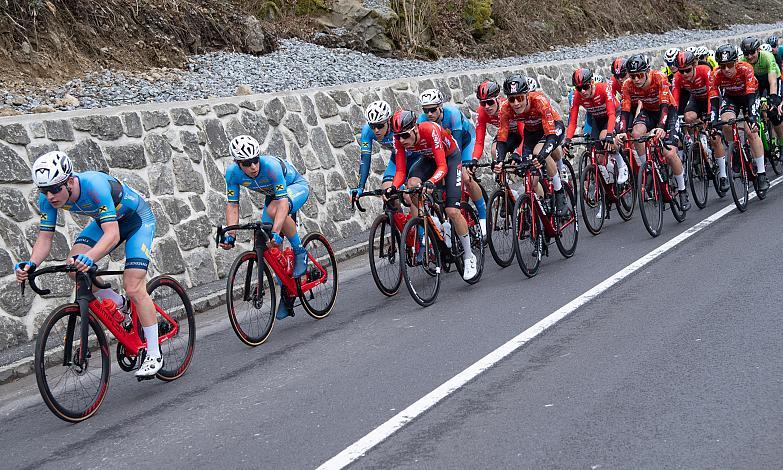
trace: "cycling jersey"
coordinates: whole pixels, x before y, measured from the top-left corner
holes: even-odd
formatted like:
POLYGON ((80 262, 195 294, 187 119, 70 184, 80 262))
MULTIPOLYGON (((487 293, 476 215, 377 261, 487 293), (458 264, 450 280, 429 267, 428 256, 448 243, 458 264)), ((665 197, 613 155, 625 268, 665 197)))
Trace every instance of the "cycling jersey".
POLYGON ((711 70, 715 70, 718 68, 718 64, 714 57, 710 56, 707 56, 707 58, 703 60, 699 60, 698 63, 700 65, 704 65, 709 66, 711 70))
MULTIPOLYGON (((770 73, 775 73, 777 77, 781 77, 781 72, 775 59, 774 55, 770 52, 759 50, 757 60, 755 64, 752 64, 753 68, 753 72, 756 77, 762 76, 766 76, 770 73)), ((740 62, 749 63, 746 57, 743 57, 740 62)))
POLYGON ((622 83, 614 76, 611 77, 611 82, 612 92, 613 96, 619 101, 622 96, 622 83))
POLYGON ((615 118, 616 108, 618 104, 612 96, 611 85, 606 83, 597 83, 592 97, 588 98, 584 98, 581 93, 576 92, 572 101, 569 114, 569 123, 566 132, 566 138, 571 139, 575 133, 577 122, 579 107, 584 107, 588 115, 595 118, 606 119, 606 130, 611 133, 613 129, 615 118))
POLYGON ((673 104, 667 77, 661 71, 650 71, 644 87, 637 87, 630 78, 623 83, 623 95, 621 103, 622 116, 619 123, 619 132, 625 132, 629 117, 639 102, 642 106, 641 117, 637 116, 637 120, 641 120, 649 130, 651 122, 656 127, 671 129, 674 119, 669 119, 669 106, 673 104))
POLYGON ((734 96, 742 96, 756 93, 758 86, 758 82, 753 72, 753 68, 750 64, 743 62, 738 62, 735 67, 736 71, 733 77, 727 77, 722 69, 717 70, 713 75, 713 85, 710 94, 710 98, 717 97, 721 95, 734 96))
POLYGON ((708 65, 697 65, 695 69, 695 73, 686 78, 682 73, 675 74, 674 82, 672 86, 672 93, 673 103, 680 103, 681 90, 687 90, 691 96, 700 101, 704 101, 708 100, 712 85, 712 72, 708 65))
POLYGON ((483 154, 486 131, 487 124, 491 124, 496 127, 499 127, 501 110, 507 103, 506 99, 502 97, 497 97, 498 107, 498 112, 493 116, 489 115, 481 104, 476 110, 477 114, 476 137, 472 154, 472 158, 478 160, 483 154))
MULTIPOLYGON (((592 135, 592 131, 593 119, 590 114, 586 114, 582 129, 583 134, 592 135)), ((569 92, 568 97, 568 104, 569 110, 573 104, 574 97, 575 93, 575 89, 572 88, 569 92)))
POLYGON ((534 131, 543 130, 545 135, 555 134, 555 122, 561 120, 559 114, 555 111, 546 95, 541 92, 529 92, 528 97, 529 104, 528 109, 524 113, 518 114, 514 111, 510 104, 501 110, 500 126, 498 130, 498 141, 506 141, 513 125, 520 134, 526 129, 531 132, 534 131))
MULTIPOLYGON (((445 104, 442 107, 442 117, 437 123, 445 130, 451 134, 461 150, 462 154, 462 161, 469 161, 473 159, 474 145, 476 138, 476 131, 472 123, 455 105, 445 104)), ((426 113, 422 113, 417 120, 418 123, 428 122, 426 113)))
POLYGON ((369 175, 371 167, 371 159, 373 142, 378 142, 382 148, 393 149, 393 135, 390 128, 385 136, 379 141, 369 124, 365 124, 362 129, 360 140, 360 148, 361 152, 360 161, 360 167, 359 188, 363 190, 369 175))
MULTIPOLYGON (((450 133, 436 123, 427 121, 418 124, 418 142, 409 151, 419 155, 420 160, 425 158, 434 159, 437 168, 428 180, 436 184, 447 174, 447 157, 460 150, 457 143, 450 133)), ((396 136, 394 140, 396 167, 396 172, 393 182, 393 186, 399 188, 406 180, 406 149, 396 136)))
POLYGON ((258 175, 254 178, 247 176, 242 170, 237 163, 231 163, 227 169, 225 175, 227 191, 227 199, 229 203, 238 203, 240 196, 240 185, 250 190, 261 193, 268 197, 279 199, 287 197, 287 186, 295 182, 301 176, 291 163, 274 156, 261 155, 259 160, 260 166, 258 175))
POLYGON ((666 65, 664 65, 660 70, 666 77, 669 83, 671 84, 674 78, 674 74, 676 73, 673 68, 666 65))

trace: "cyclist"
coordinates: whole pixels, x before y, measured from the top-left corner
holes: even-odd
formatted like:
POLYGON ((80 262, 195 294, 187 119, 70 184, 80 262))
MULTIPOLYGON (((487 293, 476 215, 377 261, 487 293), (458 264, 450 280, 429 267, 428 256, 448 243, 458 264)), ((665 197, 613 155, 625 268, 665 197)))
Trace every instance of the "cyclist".
MULTIPOLYGON (((500 96, 500 88, 499 84, 491 80, 487 80, 478 85, 476 92, 476 96, 479 101, 479 106, 476 110, 477 115, 476 124, 476 139, 472 156, 473 160, 479 160, 483 154, 487 123, 497 127, 499 126, 500 109, 506 104, 505 98, 500 96)), ((491 144, 490 154, 493 160, 496 154, 496 140, 491 144)))
MULTIPOLYGON (((651 131, 660 139, 664 139, 663 156, 667 159, 676 180, 681 209, 687 211, 691 206, 685 186, 684 171, 682 163, 677 153, 677 122, 676 109, 672 99, 667 79, 662 72, 650 69, 649 61, 642 55, 637 53, 627 60, 626 67, 630 77, 623 85, 623 97, 621 103, 621 117, 617 131, 616 142, 619 146, 624 141, 627 128, 635 105, 640 101, 642 108, 633 120, 631 134, 633 138, 638 138, 651 131)), ((644 144, 636 143, 634 150, 635 157, 640 164, 641 155, 645 153, 644 144)))
MULTIPOLYGON (((690 52, 684 51, 679 53, 675 61, 678 70, 672 88, 672 95, 674 102, 682 106, 683 97, 681 91, 686 89, 690 94, 690 98, 685 102, 684 111, 684 122, 690 124, 700 120, 708 122, 710 111, 710 104, 709 99, 712 88, 712 71, 708 65, 698 65, 696 56, 690 52)), ((725 152, 719 135, 712 135, 711 140, 711 145, 714 150, 715 157, 719 167, 719 185, 722 192, 729 190, 725 164, 725 152)), ((705 151, 710 152, 709 147, 705 151)))
POLYGON ((500 165, 508 152, 514 150, 509 145, 509 133, 514 126, 522 137, 521 155, 524 159, 531 156, 536 159, 534 163, 538 169, 545 164, 548 174, 552 180, 555 192, 556 210, 558 215, 563 215, 566 209, 564 192, 557 164, 562 159, 562 150, 560 146, 563 140, 565 127, 562 120, 552 106, 548 97, 542 92, 530 90, 525 75, 512 75, 503 83, 503 91, 508 100, 508 105, 501 110, 500 126, 497 137, 497 151, 495 171, 501 171, 500 165))
MULTIPOLYGON (((70 158, 64 152, 54 151, 43 155, 34 162, 32 169, 32 178, 39 191, 40 229, 30 259, 16 264, 16 279, 22 283, 36 267, 46 259, 51 249, 59 209, 89 216, 93 219, 79 234, 68 256, 68 264, 74 264, 79 271, 86 272, 124 241, 126 256, 123 283, 124 290, 136 306, 147 344, 145 359, 136 373, 136 377, 152 377, 162 368, 163 362, 158 343, 158 327, 155 307, 146 289, 146 276, 151 256, 150 252, 155 230, 156 220, 148 204, 139 193, 110 175, 96 171, 74 172, 70 158)), ((111 299, 127 313, 129 305, 121 295, 110 289, 97 289, 94 294, 101 299, 111 299)))
POLYGON ((771 52, 761 50, 761 43, 757 38, 747 37, 741 42, 740 46, 745 57, 741 60, 753 65, 754 75, 758 82, 758 97, 767 96, 768 106, 767 116, 776 136, 774 144, 779 145, 783 144, 783 115, 781 111, 780 82, 781 73, 774 56, 771 52))
POLYGON ((717 62, 714 56, 714 51, 710 50, 705 46, 699 46, 692 52, 698 61, 698 65, 704 65, 709 66, 712 71, 718 68, 717 62))
MULTIPOLYGON (((436 123, 429 121, 418 123, 415 113, 400 108, 392 117, 391 124, 394 135, 395 157, 397 171, 391 187, 386 192, 391 194, 404 183, 409 187, 414 188, 423 186, 430 191, 439 183, 445 183, 446 197, 445 212, 461 242, 464 250, 463 258, 464 262, 463 279, 470 280, 477 275, 477 258, 472 252, 467 223, 460 210, 462 190, 462 157, 457 143, 452 134, 436 123), (405 169, 406 150, 422 154, 420 158, 406 175, 405 169)), ((416 204, 411 204, 411 213, 415 216, 419 215, 416 204)))
MULTIPOLYGON (((288 239, 295 254, 293 277, 297 278, 305 274, 307 263, 307 251, 302 245, 293 216, 302 207, 309 197, 309 184, 290 162, 268 155, 261 155, 261 147, 256 139, 248 135, 239 135, 230 142, 229 150, 234 162, 227 167, 225 176, 227 192, 226 221, 227 225, 237 224, 239 220, 240 187, 263 194, 265 199, 261 222, 272 225, 272 238, 269 243, 270 249, 283 243, 283 235, 288 239)), ((222 248, 228 250, 234 247, 236 240, 234 231, 223 236, 220 244, 222 248)), ((281 299, 276 316, 282 320, 291 314, 288 305, 281 299)))
POLYGON ((663 58, 664 66, 660 69, 666 76, 670 84, 673 82, 674 76, 676 72, 675 60, 677 55, 681 50, 678 48, 670 48, 665 51, 663 58))
MULTIPOLYGON (((745 123, 745 134, 750 146, 752 155, 757 168, 758 191, 765 191, 770 187, 765 172, 763 144, 759 135, 758 116, 758 100, 757 96, 758 82, 750 64, 738 61, 738 56, 735 48, 730 45, 723 45, 716 50, 716 58, 720 67, 714 75, 714 85, 711 91, 710 102, 712 123, 716 127, 718 119, 725 121, 736 117, 741 110, 744 116, 750 119, 751 123, 745 123)), ((730 126, 726 125, 722 127, 724 136, 731 136, 732 131, 730 126)))
POLYGON ((779 68, 783 68, 783 45, 781 45, 778 36, 774 35, 771 35, 767 38, 766 42, 770 47, 775 58, 779 68))
MULTIPOLYGON (((439 124, 442 128, 451 133, 461 149, 462 162, 471 162, 474 157, 474 146, 476 138, 475 128, 468 118, 454 105, 444 104, 442 94, 436 89, 427 89, 420 93, 419 100, 423 110, 418 119, 418 123, 429 121, 439 124)), ((473 169, 462 168, 462 178, 469 189, 470 197, 476 208, 483 237, 486 237, 486 206, 481 189, 478 184, 473 180, 473 169)))
MULTIPOLYGON (((569 121, 563 146, 568 146, 575 133, 579 109, 580 106, 585 108, 586 116, 590 116, 594 124, 590 135, 591 139, 604 141, 604 148, 616 150, 612 140, 615 123, 615 115, 618 104, 611 92, 611 85, 604 82, 596 83, 594 73, 588 68, 578 68, 572 75, 572 84, 577 91, 569 112, 569 121)), ((628 179, 628 169, 619 153, 616 159, 618 170, 617 184, 624 184, 628 179)))
POLYGON ((619 100, 622 94, 622 85, 627 78, 627 71, 625 67, 625 58, 619 57, 612 62, 611 69, 612 76, 611 80, 613 96, 619 100))
POLYGON ((528 76, 526 79, 528 83, 529 90, 532 91, 539 91, 539 85, 536 79, 532 77, 528 76))

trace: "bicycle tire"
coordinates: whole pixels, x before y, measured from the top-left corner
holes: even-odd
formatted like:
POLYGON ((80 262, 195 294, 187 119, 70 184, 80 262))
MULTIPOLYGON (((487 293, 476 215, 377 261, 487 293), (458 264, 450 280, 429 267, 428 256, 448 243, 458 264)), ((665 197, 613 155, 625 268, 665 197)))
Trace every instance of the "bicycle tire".
POLYGON ((700 142, 696 141, 691 143, 689 150, 686 156, 686 162, 690 189, 693 196, 694 202, 699 209, 705 209, 708 196, 708 190, 711 178, 707 178, 707 165, 709 164, 704 154, 704 150, 700 142))
POLYGON ((580 182, 579 187, 582 193, 579 199, 579 203, 585 225, 590 233, 595 236, 601 232, 606 216, 608 212, 606 204, 606 192, 600 175, 597 175, 596 168, 592 163, 588 163, 580 176, 580 182))
POLYGON ((576 210, 576 198, 571 187, 565 184, 562 189, 565 191, 567 210, 567 215, 561 217, 555 216, 557 227, 557 233, 555 240, 558 249, 563 257, 567 259, 573 256, 577 247, 579 231, 578 217, 576 210), (570 237, 563 234, 573 233, 570 237))
POLYGON ((657 237, 661 232, 663 224, 663 196, 661 190, 660 184, 648 162, 642 163, 637 176, 637 197, 639 204, 640 211, 645 228, 652 237, 657 237))
POLYGON ((378 216, 374 221, 370 230, 368 244, 368 255, 372 276, 377 287, 382 294, 388 297, 396 295, 402 282, 402 274, 399 249, 399 234, 389 219, 388 214, 384 213, 378 216))
MULTIPOLYGON (((160 351, 163 358, 163 366, 155 376, 159 379, 165 381, 172 381, 182 376, 189 366, 192 359, 196 336, 196 328, 194 314, 191 302, 183 286, 173 277, 166 275, 159 275, 148 282, 146 290, 157 306, 178 323, 178 334, 171 337, 166 341, 159 344, 160 351), (166 288, 170 289, 175 294, 163 295, 154 293, 166 288), (171 306, 163 301, 171 300, 178 303, 171 306)), ((161 336, 167 332, 171 325, 165 318, 159 316, 158 323, 159 332, 161 336)))
POLYGON ((776 175, 781 175, 783 172, 783 147, 776 145, 772 147, 769 158, 769 162, 773 170, 776 175))
POLYGON ((731 194, 737 208, 740 212, 745 212, 747 208, 749 196, 749 188, 747 174, 744 168, 744 160, 739 147, 735 146, 735 149, 727 159, 726 166, 727 176, 729 179, 731 194), (739 174, 735 174, 734 167, 734 159, 739 159, 739 163, 740 169, 739 174))
POLYGON ((492 194, 488 208, 487 238, 491 254, 496 263, 503 268, 510 266, 513 261, 515 254, 513 247, 513 218, 511 204, 513 202, 504 189, 499 189, 492 194), (501 240, 506 240, 505 244, 501 240))
POLYGON ((432 230, 425 230, 426 237, 419 239, 419 228, 424 229, 425 219, 418 217, 412 217, 405 225, 401 234, 400 250, 404 255, 405 261, 401 263, 405 285, 414 301, 423 307, 431 306, 437 298, 440 286, 441 258, 438 242, 432 230), (431 285, 427 290, 414 285, 419 277, 426 282, 431 280, 431 285), (416 260, 418 251, 422 248, 422 263, 426 258, 426 265, 420 265, 416 260), (416 276, 414 269, 419 266, 426 266, 422 268, 424 276, 416 276), (408 246, 408 240, 413 240, 412 245, 408 246), (423 247, 420 242, 424 242, 423 247))
MULTIPOLYGON (((89 318, 90 339, 94 336, 98 348, 89 347, 89 360, 94 352, 100 352, 100 373, 97 380, 97 385, 94 396, 86 397, 88 401, 85 405, 74 408, 66 405, 55 389, 68 387, 68 379, 63 380, 66 374, 70 374, 76 380, 87 375, 92 361, 88 360, 86 368, 80 371, 74 365, 63 366, 63 355, 60 351, 66 338, 54 338, 50 344, 49 340, 60 320, 66 319, 63 334, 67 329, 67 325, 73 317, 72 357, 78 357, 80 339, 75 339, 80 333, 81 318, 79 306, 73 302, 61 306, 52 311, 40 328, 35 350, 34 368, 38 387, 45 404, 58 418, 71 423, 77 423, 86 420, 95 414, 100 407, 106 395, 110 378, 110 353, 107 339, 100 323, 90 313, 89 318), (63 373, 58 380, 50 380, 56 369, 64 369, 63 373)), ((63 395, 71 397, 80 390, 90 393, 88 388, 81 384, 63 395)), ((89 346, 93 340, 88 340, 89 346)))
POLYGON ((308 269, 302 277, 296 279, 297 292, 303 307, 308 314, 315 319, 323 319, 330 314, 335 304, 339 286, 338 271, 336 257, 330 244, 324 235, 319 232, 310 232, 303 238, 302 245, 308 252, 308 269), (323 273, 314 263, 315 259, 326 272, 326 281, 316 285, 307 291, 302 291, 302 279, 313 280, 323 277, 323 273), (317 294, 320 299, 318 303, 314 302, 317 294))
POLYGON ((258 260, 254 251, 246 251, 236 258, 227 275, 226 304, 228 315, 232 328, 239 339, 248 346, 256 347, 264 343, 271 333, 275 322, 276 294, 275 283, 268 265, 262 261, 264 281, 256 278, 258 260), (254 290, 253 296, 245 299, 244 287, 240 285, 235 289, 235 282, 237 278, 249 288, 254 290), (234 298, 242 300, 249 311, 245 313, 238 313, 234 298), (258 325, 251 330, 252 325, 258 325), (256 322, 255 317, 260 317, 256 322), (243 271, 243 264, 246 264, 243 271), (258 310, 258 314, 253 313, 258 310), (249 326, 244 326, 247 322, 249 326), (249 321, 245 322, 246 317, 249 321))
POLYGON ((618 201, 616 205, 617 207, 618 214, 624 222, 631 219, 636 205, 636 201, 635 180, 631 171, 631 167, 626 155, 621 153, 621 157, 628 168, 629 176, 628 180, 622 185, 618 185, 615 180, 614 186, 618 201))
MULTIPOLYGON (((468 233, 472 250, 477 262, 477 272, 475 276, 468 280, 464 280, 469 284, 475 284, 480 280, 483 272, 485 256, 484 244, 478 217, 475 209, 472 206, 464 205, 461 209, 462 214, 466 221, 468 228, 468 233)), ((451 233, 452 239, 452 247, 456 247, 460 249, 455 250, 455 264, 461 277, 464 271, 464 263, 462 260, 463 253, 461 241, 453 229, 451 233)))
POLYGON ((536 209, 528 194, 519 197, 515 205, 514 214, 514 227, 515 241, 514 245, 515 255, 521 270, 526 277, 531 278, 535 276, 538 272, 540 265, 543 248, 543 227, 536 209))

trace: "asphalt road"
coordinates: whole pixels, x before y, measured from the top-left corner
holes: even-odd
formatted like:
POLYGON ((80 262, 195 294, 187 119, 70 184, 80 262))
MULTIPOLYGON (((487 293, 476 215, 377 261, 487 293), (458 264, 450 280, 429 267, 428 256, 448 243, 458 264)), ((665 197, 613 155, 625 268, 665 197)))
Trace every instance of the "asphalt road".
MULTIPOLYGON (((753 200, 744 215, 734 210, 617 284, 429 409, 352 463, 356 468, 779 468, 783 458, 783 364, 780 341, 783 186, 777 186, 764 201, 753 200)), ((339 299, 331 317, 316 322, 302 312, 277 324, 268 343, 252 350, 237 340, 221 308, 199 316, 195 357, 187 374, 175 382, 137 382, 129 373, 114 372, 107 399, 94 417, 78 425, 65 424, 49 412, 39 397, 33 376, 0 388, 0 437, 4 468, 315 468, 510 339, 613 274, 731 202, 713 194, 706 210, 692 209, 681 225, 665 212, 664 235, 652 240, 644 229, 638 212, 625 224, 615 215, 597 238, 582 229, 576 255, 566 261, 554 250, 535 279, 526 279, 515 264, 501 271, 488 256, 483 281, 470 287, 455 274, 447 275, 436 305, 422 310, 404 291, 389 300, 376 291, 363 258, 342 265, 339 299)))

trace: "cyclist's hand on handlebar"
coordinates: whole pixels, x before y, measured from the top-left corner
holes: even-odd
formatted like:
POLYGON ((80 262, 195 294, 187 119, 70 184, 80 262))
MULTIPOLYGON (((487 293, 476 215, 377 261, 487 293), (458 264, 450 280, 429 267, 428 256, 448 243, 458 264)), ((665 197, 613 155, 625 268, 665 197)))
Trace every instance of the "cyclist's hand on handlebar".
POLYGON ((27 280, 29 273, 32 273, 36 268, 36 264, 29 260, 27 261, 22 261, 16 264, 14 270, 16 275, 16 279, 19 284, 27 280))
POLYGON ((90 257, 85 254, 77 254, 65 261, 69 264, 73 264, 79 272, 86 272, 94 266, 94 261, 90 257))
POLYGON ((358 188, 353 188, 349 189, 349 195, 352 201, 356 199, 363 193, 363 189, 356 187, 358 188))
POLYGON ((220 247, 224 249, 224 250, 228 250, 232 249, 235 245, 236 240, 234 236, 229 234, 223 235, 223 239, 220 244, 220 247))
POLYGON ((431 181, 428 180, 424 182, 422 186, 424 190, 425 194, 431 194, 435 188, 435 184, 431 181))
POLYGON ((391 185, 384 190, 383 193, 384 200, 387 200, 397 193, 397 188, 393 185, 391 185))
POLYGON ((748 123, 750 130, 754 133, 758 133, 759 129, 758 117, 752 116, 751 115, 751 119, 748 123))
POLYGON ((283 244, 283 238, 280 234, 276 232, 272 232, 269 240, 267 243, 267 247, 270 248, 276 248, 283 244))
POLYGON ((503 162, 501 161, 495 161, 493 166, 492 169, 495 174, 501 174, 502 172, 503 166, 503 162))
POLYGON ((534 167, 539 170, 544 166, 546 159, 547 158, 543 158, 539 155, 535 155, 533 156, 533 160, 532 162, 534 167))
POLYGON ((652 133, 658 140, 663 139, 666 135, 666 131, 659 127, 657 127, 653 129, 652 133))
POLYGON ((619 146, 623 144, 626 138, 626 134, 624 133, 618 133, 618 134, 614 136, 614 143, 619 146))
POLYGON ((602 143, 604 150, 615 151, 614 138, 611 134, 607 134, 604 138, 602 143))

